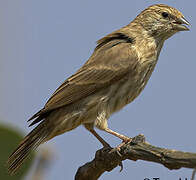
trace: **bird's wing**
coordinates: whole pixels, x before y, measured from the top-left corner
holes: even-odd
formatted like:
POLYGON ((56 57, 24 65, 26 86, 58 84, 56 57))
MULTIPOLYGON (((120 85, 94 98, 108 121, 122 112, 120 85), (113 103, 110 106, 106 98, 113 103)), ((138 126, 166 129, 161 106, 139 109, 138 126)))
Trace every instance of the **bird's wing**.
POLYGON ((100 42, 99 47, 95 50, 93 54, 84 66, 80 69, 73 75, 64 82, 54 93, 48 101, 43 109, 34 115, 30 120, 37 117, 42 120, 42 115, 60 107, 68 105, 88 96, 97 91, 110 85, 123 77, 134 68, 137 61, 136 53, 133 53, 130 42, 125 39, 121 38, 114 38, 109 41, 109 40, 105 38, 107 42, 100 42))

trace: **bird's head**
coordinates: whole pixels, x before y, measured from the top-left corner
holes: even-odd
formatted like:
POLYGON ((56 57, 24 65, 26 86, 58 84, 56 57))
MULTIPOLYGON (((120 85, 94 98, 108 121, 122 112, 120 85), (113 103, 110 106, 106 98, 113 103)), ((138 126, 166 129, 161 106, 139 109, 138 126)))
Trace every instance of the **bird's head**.
POLYGON ((149 7, 140 13, 136 18, 134 22, 136 22, 140 24, 150 35, 155 36, 159 38, 163 38, 165 40, 177 32, 182 31, 187 31, 189 30, 186 25, 189 25, 188 21, 186 20, 181 12, 174 8, 163 4, 156 4, 158 5, 153 5, 149 7))

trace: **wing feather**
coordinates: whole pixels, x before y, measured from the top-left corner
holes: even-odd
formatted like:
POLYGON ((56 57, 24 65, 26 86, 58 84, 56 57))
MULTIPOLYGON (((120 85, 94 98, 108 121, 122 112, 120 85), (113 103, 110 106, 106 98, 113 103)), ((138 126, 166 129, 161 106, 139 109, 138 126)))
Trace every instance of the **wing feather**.
POLYGON ((64 82, 60 88, 56 90, 56 91, 46 104, 45 108, 50 110, 64 106, 75 102, 105 87, 118 80, 128 73, 133 66, 133 58, 126 52, 130 49, 124 44, 120 47, 118 47, 118 51, 120 50, 128 54, 121 58, 114 48, 106 53, 104 53, 100 56, 93 57, 98 59, 90 63, 85 66, 77 73, 64 82))
POLYGON ((88 96, 110 85, 123 77, 128 73, 134 68, 137 60, 137 56, 133 51, 130 41, 128 43, 126 40, 113 38, 110 42, 108 39, 106 44, 102 42, 103 45, 96 48, 93 54, 84 66, 79 69, 76 73, 69 78, 56 90, 48 101, 43 109, 33 116, 30 120, 36 117, 40 119, 38 116, 42 116, 42 115, 60 107, 68 105, 88 96))

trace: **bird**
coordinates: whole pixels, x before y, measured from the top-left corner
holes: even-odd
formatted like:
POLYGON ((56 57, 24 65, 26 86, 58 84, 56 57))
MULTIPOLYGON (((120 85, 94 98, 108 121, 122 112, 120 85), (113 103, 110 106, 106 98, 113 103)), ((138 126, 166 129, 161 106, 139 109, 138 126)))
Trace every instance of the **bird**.
POLYGON ((31 122, 30 126, 37 125, 22 141, 8 159, 8 173, 15 174, 25 159, 29 156, 30 152, 36 149, 40 145, 59 135, 72 130, 81 125, 82 125, 97 138, 104 147, 108 147, 110 145, 95 131, 95 127, 119 138, 124 142, 130 142, 130 138, 112 130, 108 126, 108 119, 114 113, 120 110, 135 99, 139 95, 146 85, 156 65, 162 48, 165 41, 178 32, 183 31, 189 31, 189 23, 181 12, 175 8, 164 4, 155 4, 148 7, 144 10, 131 22, 127 25, 109 34, 97 41, 97 45, 89 59, 76 72, 62 83, 52 95, 46 103, 44 107, 29 119, 31 122))

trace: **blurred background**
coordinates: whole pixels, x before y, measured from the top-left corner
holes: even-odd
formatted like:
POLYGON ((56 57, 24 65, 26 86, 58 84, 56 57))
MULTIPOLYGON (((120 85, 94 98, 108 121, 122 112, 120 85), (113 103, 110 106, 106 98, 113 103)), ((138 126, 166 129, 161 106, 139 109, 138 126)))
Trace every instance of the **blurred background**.
MULTIPOLYGON (((167 40, 160 55, 159 61, 150 80, 142 94, 131 104, 111 117, 109 121, 110 128, 131 137, 143 133, 149 143, 157 146, 185 151, 196 152, 195 132, 196 124, 195 118, 196 96, 196 82, 195 37, 196 27, 195 0, 161 1, 135 1, 126 0, 122 1, 101 0, 97 1, 87 0, 83 1, 45 0, 35 0, 31 1, 19 0, 15 1, 9 0, 0 0, 0 119, 0 123, 10 127, 20 134, 20 138, 31 130, 28 126, 27 119, 40 109, 59 85, 72 74, 88 59, 96 45, 96 41, 105 35, 129 23, 145 8, 155 3, 165 3, 180 10, 191 24, 191 31, 179 33, 167 40)), ((93 159, 95 152, 103 146, 87 131, 82 126, 72 131, 57 137, 41 147, 46 152, 53 152, 48 156, 51 162, 40 179, 55 180, 73 179, 78 167, 93 159)), ((170 171, 161 165, 143 161, 124 161, 124 171, 119 173, 120 167, 101 176, 100 180, 113 179, 139 179, 158 177, 162 179, 183 179, 191 177, 192 169, 183 169, 170 171)), ((98 131, 101 136, 113 146, 119 145, 120 140, 108 134, 98 131)), ((33 179, 40 159, 38 159, 22 179, 26 180, 33 179)), ((1 146, 5 140, 7 144, 15 144, 6 138, 1 138, 1 146)), ((8 154, 14 149, 12 147, 8 154)))

